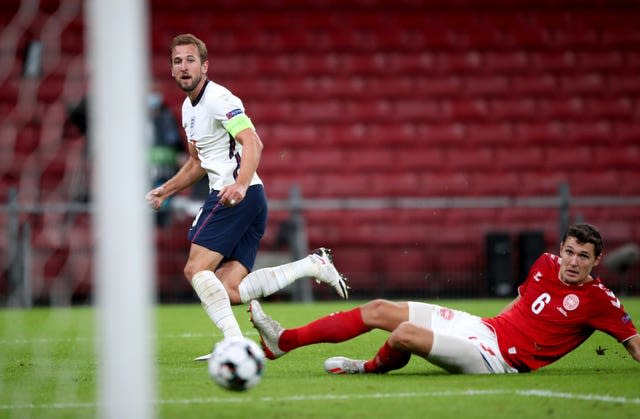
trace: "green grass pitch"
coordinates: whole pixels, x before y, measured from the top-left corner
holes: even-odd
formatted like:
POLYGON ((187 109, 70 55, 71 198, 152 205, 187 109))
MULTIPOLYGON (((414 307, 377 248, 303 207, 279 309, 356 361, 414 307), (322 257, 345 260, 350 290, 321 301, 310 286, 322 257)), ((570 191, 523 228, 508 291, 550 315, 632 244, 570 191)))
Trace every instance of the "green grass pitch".
MULTIPOLYGON (((160 418, 362 418, 366 417, 407 418, 429 417, 448 418, 625 418, 640 417, 640 364, 634 362, 624 348, 607 335, 596 333, 578 349, 558 362, 533 373, 496 376, 472 376, 450 375, 415 356, 404 369, 386 375, 330 376, 323 371, 322 363, 325 358, 336 355, 370 358, 388 336, 385 332, 375 331, 341 344, 322 344, 299 349, 276 361, 268 361, 263 381, 255 388, 243 393, 230 392, 216 386, 208 376, 205 363, 192 362, 192 358, 207 352, 221 336, 197 304, 163 305, 156 307, 156 413, 160 418), (599 347, 604 349, 604 356, 597 353, 599 347)), ((89 307, 21 310, 0 310, 0 418, 97 418, 96 363, 94 335, 94 309, 89 307)), ((323 302, 308 304, 265 302, 264 309, 286 327, 298 326, 325 314, 350 308, 362 302, 353 301, 343 303, 323 302)), ((446 300, 437 303, 481 315, 493 315, 506 304, 506 300, 446 300)), ((247 337, 259 340, 249 321, 245 305, 233 308, 247 337)), ((640 317, 640 298, 626 298, 623 302, 638 326, 640 317)))

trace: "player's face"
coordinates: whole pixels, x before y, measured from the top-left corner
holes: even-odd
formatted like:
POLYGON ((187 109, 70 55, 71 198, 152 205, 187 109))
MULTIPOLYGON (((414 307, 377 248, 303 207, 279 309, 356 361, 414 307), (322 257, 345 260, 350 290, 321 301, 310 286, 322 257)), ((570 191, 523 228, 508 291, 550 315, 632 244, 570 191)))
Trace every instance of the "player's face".
POLYGON ((172 53, 172 63, 171 72, 174 79, 183 91, 189 94, 195 91, 202 81, 207 72, 208 62, 201 63, 196 45, 177 45, 172 53))
POLYGON ((562 281, 568 284, 576 285, 584 283, 589 280, 589 276, 593 267, 597 266, 600 260, 600 256, 596 258, 594 245, 590 243, 579 244, 574 237, 568 237, 561 245, 560 252, 561 260, 559 276, 562 281))

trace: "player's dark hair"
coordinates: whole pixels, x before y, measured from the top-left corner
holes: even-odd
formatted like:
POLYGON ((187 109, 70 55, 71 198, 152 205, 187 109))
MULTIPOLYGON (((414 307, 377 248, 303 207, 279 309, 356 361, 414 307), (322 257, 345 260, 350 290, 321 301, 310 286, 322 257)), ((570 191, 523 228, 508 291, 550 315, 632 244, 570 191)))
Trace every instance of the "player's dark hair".
POLYGON ((592 225, 585 223, 579 223, 581 224, 576 224, 569 227, 563 237, 562 242, 563 244, 568 237, 574 237, 579 244, 590 243, 594 245, 594 251, 596 259, 602 253, 603 247, 603 242, 599 231, 592 225))
POLYGON ((181 34, 174 37, 171 44, 170 53, 170 61, 172 61, 172 55, 175 48, 180 45, 195 45, 202 63, 208 60, 208 51, 205 43, 194 35, 189 33, 185 34, 181 34))

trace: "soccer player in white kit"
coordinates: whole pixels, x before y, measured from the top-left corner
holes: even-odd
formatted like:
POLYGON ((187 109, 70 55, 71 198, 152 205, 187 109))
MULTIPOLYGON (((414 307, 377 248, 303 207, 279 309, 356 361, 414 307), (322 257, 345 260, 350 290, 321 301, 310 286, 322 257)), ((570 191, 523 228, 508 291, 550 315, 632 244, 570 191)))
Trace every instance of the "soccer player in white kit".
POLYGON ((562 240, 559 255, 545 253, 534 263, 515 300, 494 318, 483 318, 461 311, 424 303, 375 300, 357 308, 323 317, 302 327, 287 329, 265 314, 257 300, 250 303, 251 320, 260 334, 267 358, 275 359, 298 347, 325 342, 341 342, 358 336, 375 328, 390 331, 391 335, 373 358, 366 360, 356 360, 343 357, 333 357, 326 360, 323 366, 327 372, 335 374, 382 373, 401 368, 407 364, 411 355, 415 354, 450 372, 471 374, 528 372, 552 363, 578 347, 596 330, 607 333, 623 344, 634 360, 640 362, 640 336, 620 301, 598 278, 591 275, 592 268, 598 265, 602 255, 602 240, 596 228, 588 224, 579 224, 570 227, 562 240))
POLYGON ((238 304, 269 295, 304 277, 315 277, 317 281, 332 285, 343 299, 348 298, 348 288, 343 277, 334 267, 330 250, 323 248, 317 249, 305 258, 283 265, 251 272, 267 220, 267 202, 262 182, 257 172, 263 144, 245 110, 241 100, 224 87, 208 79, 207 74, 209 63, 206 45, 191 33, 175 36, 171 45, 171 75, 187 96, 182 104, 182 122, 188 141, 189 158, 176 175, 147 194, 145 199, 157 210, 168 197, 192 185, 207 174, 211 193, 197 215, 189 232, 190 250, 184 273, 200 299, 206 312, 223 333, 224 337, 241 335, 241 331, 231 309, 231 304, 238 304))

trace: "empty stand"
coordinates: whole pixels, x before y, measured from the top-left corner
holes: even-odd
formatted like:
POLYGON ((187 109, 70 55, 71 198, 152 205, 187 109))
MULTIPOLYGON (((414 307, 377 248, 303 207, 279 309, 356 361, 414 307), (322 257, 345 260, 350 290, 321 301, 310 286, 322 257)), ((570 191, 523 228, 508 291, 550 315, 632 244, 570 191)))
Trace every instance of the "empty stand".
MULTIPOLYGON (((465 0, 423 2, 382 0, 378 2, 321 0, 304 5, 292 0, 220 1, 214 7, 197 0, 150 2, 151 74, 163 83, 165 96, 177 116, 185 96, 168 77, 168 45, 174 35, 193 30, 209 44, 209 76, 241 97, 265 144, 259 171, 271 200, 286 200, 292 185, 299 185, 306 199, 383 199, 387 209, 313 209, 305 212, 310 247, 325 245, 334 248, 337 263, 353 279, 354 293, 358 287, 393 291, 423 288, 433 295, 464 287, 484 293, 478 274, 484 268, 481 245, 485 232, 501 227, 513 234, 534 227, 556 244, 557 207, 454 209, 449 207, 402 209, 395 204, 403 198, 445 199, 503 197, 508 199, 556 196, 560 183, 569 182, 572 195, 635 198, 640 194, 639 150, 640 138, 640 31, 640 8, 631 1, 618 6, 595 0, 578 3, 489 0, 481 4, 465 0)), ((20 2, 10 1, 0 5, 3 48, 0 54, 0 194, 18 186, 20 202, 26 205, 71 202, 81 196, 91 174, 84 137, 64 129, 67 107, 87 93, 85 50, 86 30, 80 4, 41 0, 38 10, 17 12, 20 2), (45 42, 42 78, 22 79, 22 60, 27 42, 48 33, 58 38, 45 42)), ((90 244, 90 223, 83 219, 50 214, 37 222, 34 235, 36 292, 44 298, 56 277, 78 295, 90 293, 88 253, 74 253, 90 244)), ((179 220, 167 230, 157 230, 159 295, 191 294, 182 272, 187 246, 184 236, 190 220, 179 220)), ((637 207, 625 208, 579 208, 575 210, 617 241, 638 240, 637 207)), ((287 217, 283 211, 274 210, 265 239, 274 240, 276 225, 287 217)))

